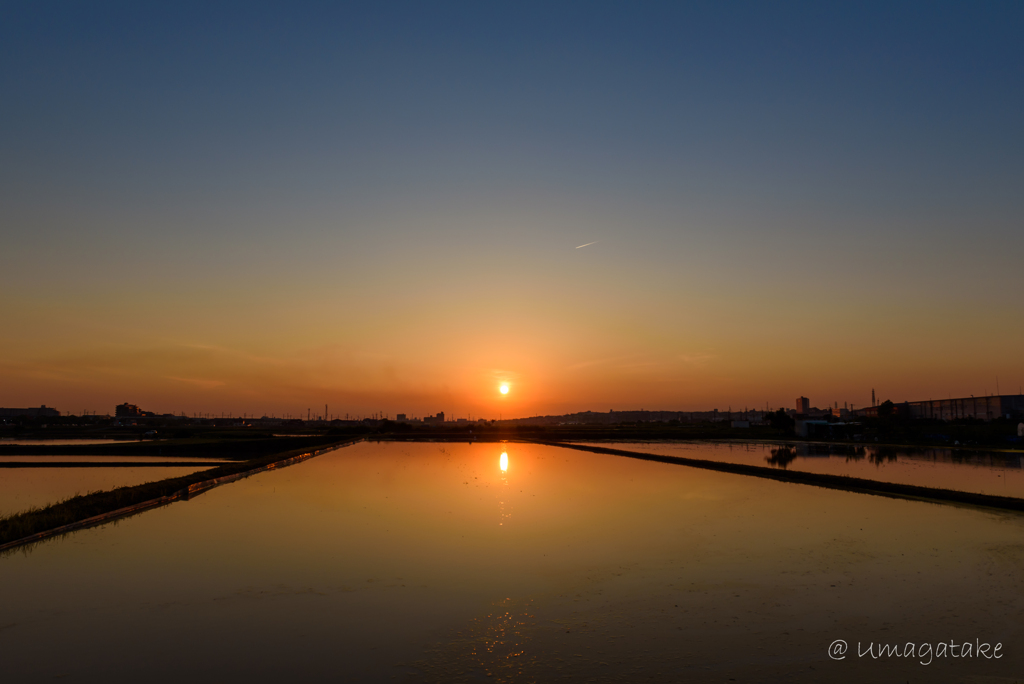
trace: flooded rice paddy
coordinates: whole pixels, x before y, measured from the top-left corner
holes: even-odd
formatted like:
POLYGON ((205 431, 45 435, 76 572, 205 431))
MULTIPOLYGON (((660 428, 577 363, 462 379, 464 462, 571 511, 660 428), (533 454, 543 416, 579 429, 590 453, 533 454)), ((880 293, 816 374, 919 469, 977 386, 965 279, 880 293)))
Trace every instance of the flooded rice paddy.
POLYGON ((888 482, 1019 498, 1024 498, 1024 472, 1021 452, 972 450, 966 449, 812 443, 743 443, 658 441, 652 442, 582 442, 578 444, 668 456, 734 463, 815 473, 846 476, 888 482))
POLYGON ((0 556, 0 661, 9 680, 120 681, 207 681, 640 682, 1001 681, 1024 673, 1024 516, 866 495, 533 444, 360 443, 279 471, 262 473, 192 499, 0 556), (1002 659, 943 657, 923 666, 915 659, 857 657, 857 644, 952 641, 1002 643, 1002 659), (830 660, 826 649, 839 638, 850 644, 845 660, 830 660))
MULTIPOLYGON (((137 485, 169 478, 180 477, 205 469, 194 467, 140 467, 64 468, 0 468, 0 516, 5 517, 33 508, 41 508, 77 495, 126 486, 137 485)), ((0 458, 9 461, 37 462, 46 460, 102 462, 107 459, 119 459, 123 457, 76 457, 66 456, 44 457, 17 456, 0 458)), ((128 457, 130 461, 141 461, 142 457, 128 457)), ((217 467, 217 462, 211 462, 209 468, 217 467)), ((173 460, 160 458, 161 462, 173 460)))

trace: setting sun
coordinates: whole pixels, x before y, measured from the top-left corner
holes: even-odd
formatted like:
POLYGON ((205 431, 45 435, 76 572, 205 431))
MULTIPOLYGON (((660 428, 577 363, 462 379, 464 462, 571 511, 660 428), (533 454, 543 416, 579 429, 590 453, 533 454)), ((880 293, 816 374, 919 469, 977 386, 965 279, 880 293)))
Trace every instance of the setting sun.
POLYGON ((504 395, 504 394, 508 394, 509 390, 509 386, 506 384, 502 384, 500 387, 500 393, 504 395))

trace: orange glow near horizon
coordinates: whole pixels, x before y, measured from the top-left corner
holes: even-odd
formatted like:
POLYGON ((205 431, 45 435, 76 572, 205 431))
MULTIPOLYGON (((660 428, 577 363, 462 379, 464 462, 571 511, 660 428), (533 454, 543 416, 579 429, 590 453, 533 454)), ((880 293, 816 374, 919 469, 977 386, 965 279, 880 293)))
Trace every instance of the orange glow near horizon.
MULTIPOLYGON (((436 337, 411 346, 399 331, 387 337, 368 333, 378 327, 367 323, 356 332, 341 327, 288 341, 273 330, 260 333, 240 324, 236 333, 217 331, 214 343, 175 341, 169 333, 126 334, 115 344, 70 312, 59 327, 83 332, 73 336, 81 347, 70 349, 67 336, 43 334, 47 326, 18 315, 8 318, 18 335, 0 341, 1 406, 50 406, 74 415, 86 411, 112 415, 114 406, 127 401, 158 413, 217 413, 305 417, 307 410, 328 404, 331 416, 343 418, 382 412, 496 419, 588 411, 637 410, 699 411, 790 406, 796 396, 809 396, 814 406, 868 405, 873 387, 880 398, 899 401, 995 393, 997 376, 1003 393, 1016 393, 1024 364, 1012 348, 1014 321, 1002 319, 1006 334, 991 337, 987 354, 971 354, 970 324, 919 348, 911 331, 890 327, 891 346, 857 338, 857 343, 831 347, 827 335, 808 334, 802 341, 773 323, 763 325, 756 345, 725 329, 703 343, 673 345, 683 329, 660 340, 614 334, 579 344, 559 336, 540 336, 526 324, 510 345, 490 339, 470 340, 460 346, 442 321, 436 337), (493 379, 496 374, 515 375, 515 393, 510 381, 493 379), (805 349, 798 356, 790 348, 805 349)), ((279 328, 301 331, 301 325, 286 319, 279 328)))
POLYGON ((873 388, 880 399, 898 401, 996 393, 1015 393, 1024 379, 1024 360, 1014 345, 1024 336, 1024 318, 992 314, 984 305, 957 312, 958 326, 949 327, 949 308, 927 303, 913 309, 892 304, 831 303, 781 298, 770 305, 756 298, 729 309, 729 298, 711 293, 673 314, 667 299, 624 301, 618 293, 599 289, 593 300, 565 301, 552 284, 551 304, 525 310, 513 302, 505 309, 490 309, 470 294, 474 316, 439 308, 422 314, 412 303, 375 308, 362 302, 332 318, 322 316, 323 301, 274 301, 257 294, 226 313, 216 300, 168 297, 159 309, 149 306, 143 295, 126 294, 117 308, 88 288, 55 301, 10 299, 3 304, 7 334, 0 341, 0 406, 51 406, 65 413, 112 414, 115 405, 127 402, 158 413, 302 416, 327 404, 331 417, 365 417, 377 413, 498 419, 588 411, 639 410, 699 411, 791 406, 796 396, 808 396, 814 406, 868 405, 873 388), (122 312, 133 310, 129 326, 122 312))

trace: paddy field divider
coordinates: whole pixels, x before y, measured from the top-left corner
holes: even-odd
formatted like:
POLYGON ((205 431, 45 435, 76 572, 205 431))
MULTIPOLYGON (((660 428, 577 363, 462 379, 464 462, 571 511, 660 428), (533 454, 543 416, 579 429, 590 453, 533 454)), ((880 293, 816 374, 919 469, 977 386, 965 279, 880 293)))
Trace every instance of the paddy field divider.
POLYGON ((171 494, 155 498, 37 533, 0 545, 0 552, 83 529, 99 525, 182 500, 188 500, 214 488, 240 480, 262 472, 276 470, 308 460, 321 454, 343 448, 364 440, 359 438, 320 449, 314 450, 267 464, 245 471, 194 483, 171 494))
POLYGON ((880 496, 936 503, 982 507, 1024 513, 1024 499, 1019 498, 872 480, 847 476, 775 469, 766 467, 676 456, 666 456, 642 452, 555 441, 537 440, 522 440, 533 443, 610 455, 620 456, 734 474, 750 476, 779 481, 880 496))

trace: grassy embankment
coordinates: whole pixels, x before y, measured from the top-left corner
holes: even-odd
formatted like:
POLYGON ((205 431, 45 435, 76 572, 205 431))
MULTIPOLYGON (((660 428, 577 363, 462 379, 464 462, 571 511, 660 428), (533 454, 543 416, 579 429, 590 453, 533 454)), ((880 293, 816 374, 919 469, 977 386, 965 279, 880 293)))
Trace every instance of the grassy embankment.
MULTIPOLYGON (((98 452, 90 452, 91 445, 49 445, 36 447, 39 453, 69 455, 90 455, 94 454, 143 456, 178 455, 194 458, 230 458, 236 461, 185 476, 77 496, 41 509, 31 509, 0 519, 0 545, 116 510, 173 494, 194 484, 251 470, 313 450, 351 441, 351 437, 335 436, 285 437, 270 439, 220 441, 206 439, 139 443, 119 445, 94 445, 105 450, 98 452), (124 447, 123 451, 112 454, 111 446, 124 447)), ((17 447, 19 456, 25 454, 25 447, 17 447)))

